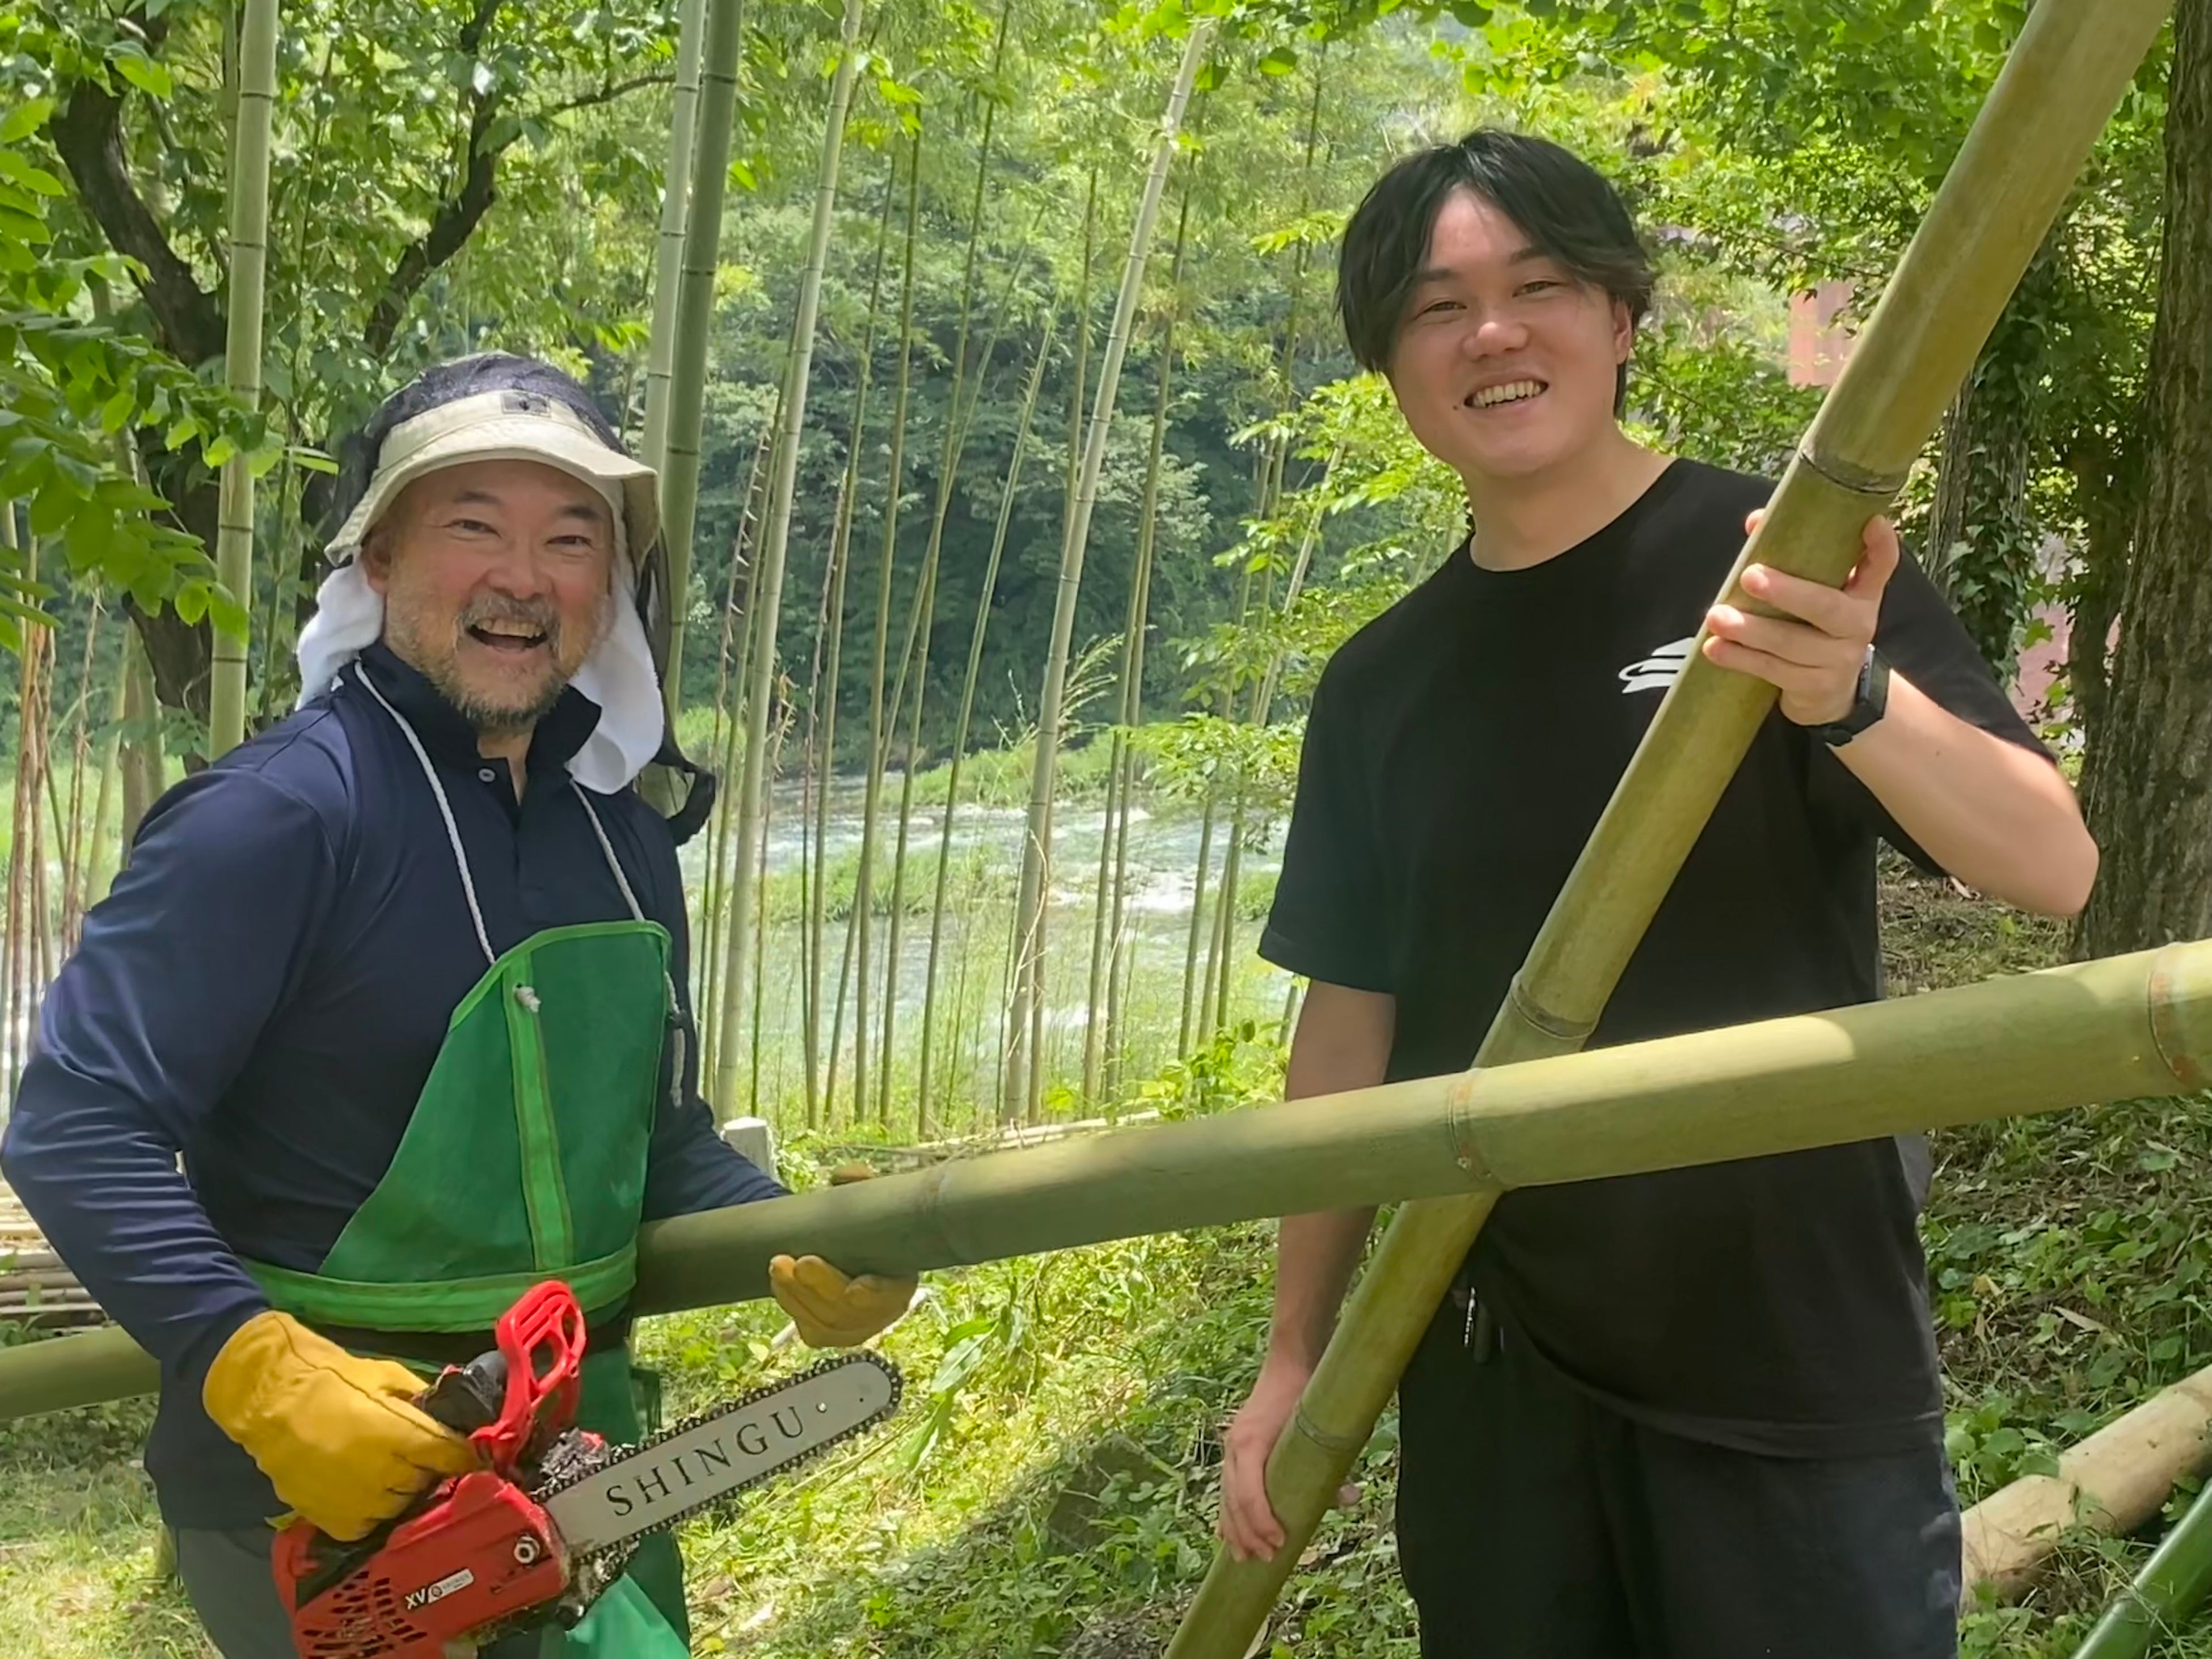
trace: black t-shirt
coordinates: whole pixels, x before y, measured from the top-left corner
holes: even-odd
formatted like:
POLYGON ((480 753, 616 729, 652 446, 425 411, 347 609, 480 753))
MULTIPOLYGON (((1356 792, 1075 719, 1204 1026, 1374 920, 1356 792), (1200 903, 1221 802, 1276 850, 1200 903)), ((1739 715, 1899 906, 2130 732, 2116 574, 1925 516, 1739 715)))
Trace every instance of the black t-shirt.
MULTIPOLYGON (((1346 642, 1326 667, 1313 699, 1279 884, 1260 952, 1293 973, 1395 997, 1391 1080, 1464 1069, 1741 550, 1745 514, 1770 498, 1770 483, 1677 459, 1633 506, 1584 543, 1524 570, 1483 570, 1462 546, 1413 592, 1346 642)), ((1851 1455, 1918 1443, 1941 1416, 1908 1143, 1883 1140, 1505 1194, 1471 1254, 1466 1273, 1504 1326, 1575 1382, 1629 1414, 1698 1439, 1787 1455, 1851 1455)), ((1776 712, 1768 716, 1616 988, 1591 1043, 1613 1044, 1863 1002, 1881 994, 1873 864, 1877 836, 1929 863, 1832 751, 1776 712)), ((1887 588, 1877 641, 1899 675, 1972 724, 2043 753, 1927 578, 1906 558, 1887 588)))

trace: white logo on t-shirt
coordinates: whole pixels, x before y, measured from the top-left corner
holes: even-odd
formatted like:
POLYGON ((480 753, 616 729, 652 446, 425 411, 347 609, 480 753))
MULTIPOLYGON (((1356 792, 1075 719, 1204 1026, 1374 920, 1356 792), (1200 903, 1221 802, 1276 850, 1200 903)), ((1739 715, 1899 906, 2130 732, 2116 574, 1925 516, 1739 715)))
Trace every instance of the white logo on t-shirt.
POLYGON ((1650 656, 1631 664, 1618 671, 1624 695, 1648 690, 1663 690, 1678 678, 1695 642, 1694 635, 1659 647, 1650 656))

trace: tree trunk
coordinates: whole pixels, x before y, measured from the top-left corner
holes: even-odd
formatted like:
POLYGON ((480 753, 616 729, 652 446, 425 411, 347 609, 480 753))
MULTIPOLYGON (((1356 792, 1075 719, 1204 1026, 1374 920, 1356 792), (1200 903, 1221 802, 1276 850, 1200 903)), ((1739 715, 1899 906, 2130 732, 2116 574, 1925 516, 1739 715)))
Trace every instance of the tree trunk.
POLYGON ((2144 493, 2121 610, 2121 635, 2107 705, 2088 763, 2088 819, 2103 853, 2100 876, 2073 939, 2077 955, 2099 955, 2212 934, 2212 560, 2206 533, 2212 522, 2212 0, 2182 0, 2177 9, 2166 137, 2165 242, 2147 395, 2144 493))
MULTIPOLYGON (((777 454, 764 534, 752 586, 757 630, 745 710, 746 731, 731 891, 731 929, 724 988, 724 1036, 737 1027, 744 988, 745 954, 751 934, 744 920, 749 915, 762 828, 770 702, 775 682, 777 626, 799 454, 803 437, 816 319, 831 233, 843 130, 857 66, 856 46, 862 0, 846 0, 837 64, 833 78, 809 248, 797 298, 781 451, 777 454)), ((737 1078, 732 1046, 726 1041, 717 1058, 717 1100, 726 1103, 737 1078)))
MULTIPOLYGON (((245 0, 238 63, 238 106, 230 182, 226 375, 230 390, 251 407, 258 407, 261 386, 263 295, 265 277, 271 116, 276 89, 276 0, 245 0)), ((209 758, 218 757, 244 737, 248 623, 253 605, 252 572, 255 482, 246 456, 234 455, 222 465, 216 558, 218 580, 240 608, 236 633, 218 625, 213 636, 210 690, 209 758)))
MULTIPOLYGON (((678 44, 669 149, 663 178, 663 200, 658 229, 641 458, 658 471, 664 466, 675 352, 675 336, 691 185, 692 151, 700 88, 706 0, 679 0, 678 44)), ((671 599, 680 607, 684 598, 678 592, 671 599)))
POLYGON ((2047 237, 1946 416, 1926 540, 1925 558, 1928 573, 2001 679, 2010 684, 2021 634, 2032 611, 2043 532, 2027 512, 2027 483, 2038 440, 2034 404, 2047 335, 2041 318, 2049 299, 2055 253, 2047 237))
POLYGON ((1194 22, 1167 106, 1132 234, 1084 448, 1082 472, 1065 536, 1048 653, 1037 720, 1037 750, 1018 905, 1017 955, 1007 1063, 1007 1109, 1012 1113, 1036 1097, 1042 1056, 1036 1053, 1036 1022, 1042 1013, 1040 944, 1048 893, 1050 813, 1075 604, 1122 363, 1168 169, 1173 159, 1182 118, 1215 28, 1212 19, 1194 22))
MULTIPOLYGON (((739 68, 743 59, 744 0, 708 0, 695 118, 696 129, 689 205, 685 212, 680 275, 676 296, 665 440, 659 458, 663 537, 669 562, 672 617, 669 655, 663 691, 671 715, 678 708, 693 529, 696 520, 708 350, 739 68)), ((745 931, 733 924, 732 939, 745 931)))

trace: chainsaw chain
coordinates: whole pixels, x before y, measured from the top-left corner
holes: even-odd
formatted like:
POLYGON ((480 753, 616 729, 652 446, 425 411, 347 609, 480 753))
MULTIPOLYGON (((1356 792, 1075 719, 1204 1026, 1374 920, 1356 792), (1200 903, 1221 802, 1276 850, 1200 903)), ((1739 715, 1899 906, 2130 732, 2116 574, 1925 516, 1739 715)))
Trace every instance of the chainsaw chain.
POLYGON ((746 1394, 690 1416, 647 1440, 621 1449, 617 1454, 556 1476, 529 1492, 533 1501, 546 1504, 565 1490, 713 1420, 737 1413, 802 1382, 858 1362, 873 1364, 890 1379, 890 1398, 883 1408, 775 1468, 692 1506, 643 1526, 612 1544, 576 1558, 580 1565, 607 1558, 624 1560, 642 1540, 812 1462, 815 1458, 895 1415, 902 1401, 904 1378, 898 1368, 875 1351, 861 1349, 840 1357, 826 1358, 808 1368, 761 1385, 746 1394))

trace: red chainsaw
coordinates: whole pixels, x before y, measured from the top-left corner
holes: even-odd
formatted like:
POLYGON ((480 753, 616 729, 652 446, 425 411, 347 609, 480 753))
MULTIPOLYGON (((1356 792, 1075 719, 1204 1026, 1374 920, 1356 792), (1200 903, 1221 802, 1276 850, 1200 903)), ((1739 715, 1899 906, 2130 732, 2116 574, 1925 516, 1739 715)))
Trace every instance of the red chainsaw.
POLYGON ((586 1342, 584 1315, 568 1285, 549 1281, 529 1291, 496 1324, 496 1348, 463 1367, 447 1367, 416 1402, 431 1417, 467 1437, 488 1467, 441 1482, 398 1516, 353 1543, 334 1540, 302 1521, 280 1533, 272 1555, 275 1576, 301 1659, 433 1659, 548 1624, 572 1629, 621 1573, 640 1540, 842 1442, 894 1413, 902 1388, 896 1368, 868 1350, 830 1360, 703 1413, 635 1446, 617 1446, 574 1425, 586 1342))

